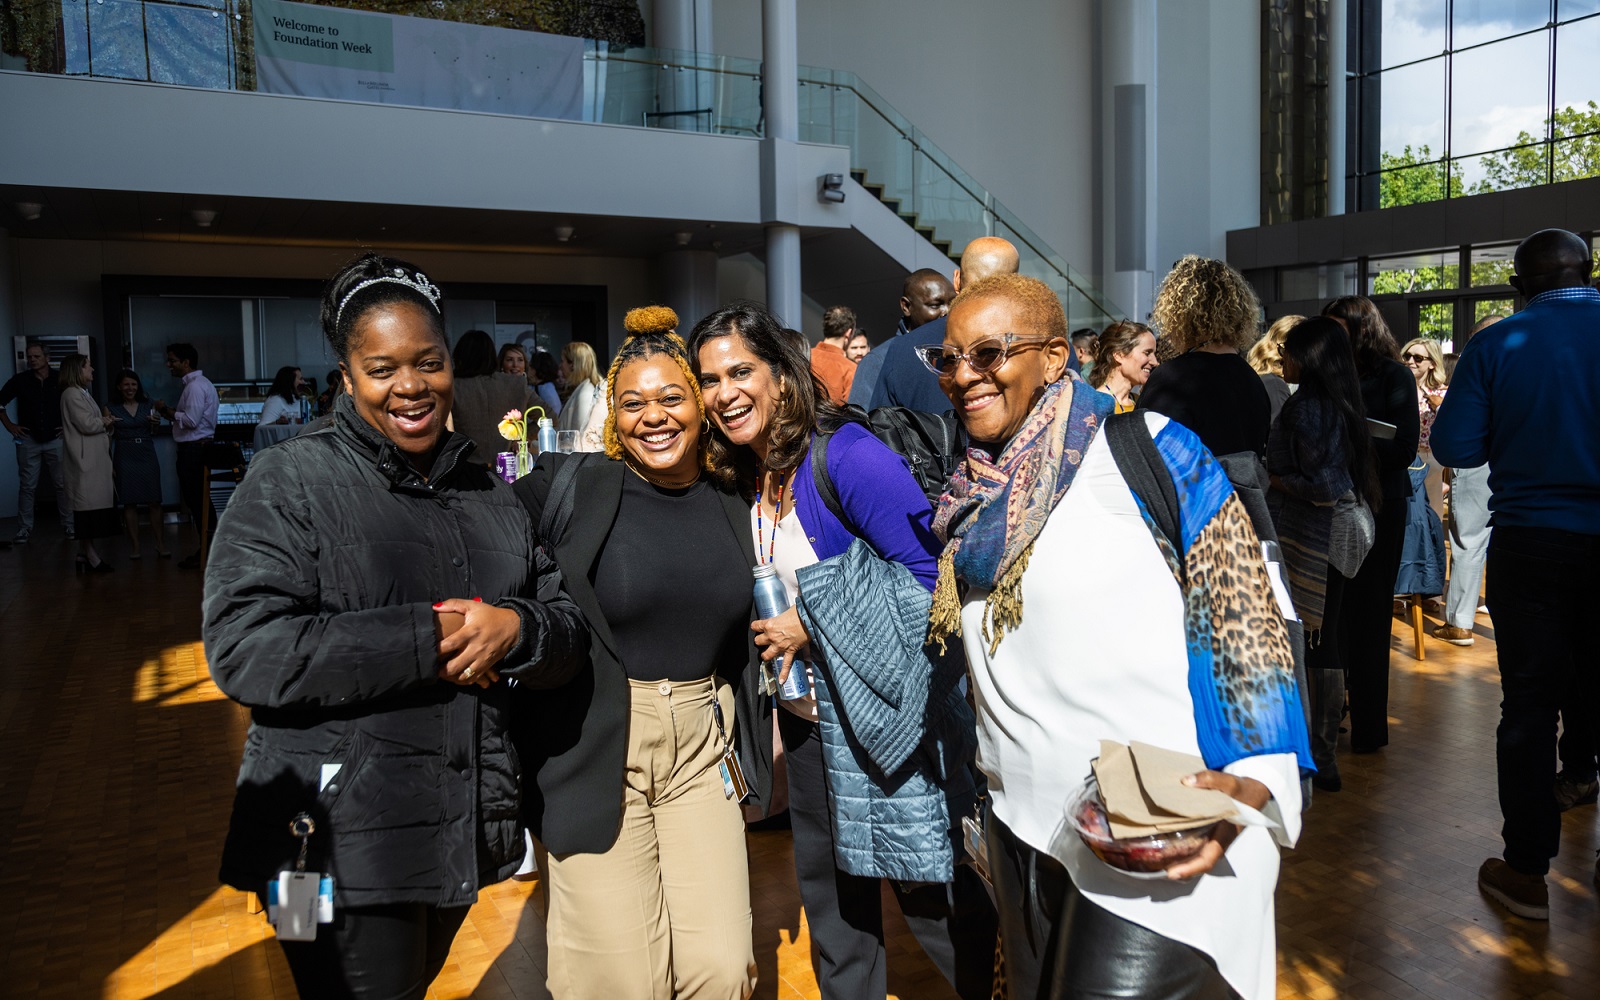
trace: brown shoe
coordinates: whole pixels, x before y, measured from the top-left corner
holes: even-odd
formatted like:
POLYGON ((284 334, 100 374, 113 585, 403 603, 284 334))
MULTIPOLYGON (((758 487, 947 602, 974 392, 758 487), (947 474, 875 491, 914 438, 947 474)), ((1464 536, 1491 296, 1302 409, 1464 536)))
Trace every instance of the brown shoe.
POLYGON ((1459 646, 1472 646, 1475 640, 1473 630, 1447 625, 1441 625, 1432 632, 1433 637, 1442 641, 1459 646))
POLYGON ((1490 858, 1483 863, 1478 874, 1479 889, 1514 914, 1532 920, 1549 920, 1548 888, 1543 876, 1529 875, 1515 870, 1501 858, 1490 858))

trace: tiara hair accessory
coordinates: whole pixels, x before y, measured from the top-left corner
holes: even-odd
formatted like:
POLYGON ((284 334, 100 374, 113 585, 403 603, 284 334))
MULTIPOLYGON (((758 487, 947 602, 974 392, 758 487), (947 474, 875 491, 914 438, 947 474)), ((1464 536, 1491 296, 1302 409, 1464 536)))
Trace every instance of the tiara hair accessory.
POLYGON ((359 283, 347 293, 340 302, 336 313, 335 328, 342 320, 342 315, 346 306, 356 294, 368 287, 384 283, 393 283, 411 288, 426 298, 435 310, 439 312, 438 302, 441 292, 420 270, 409 277, 404 269, 396 267, 390 273, 367 279, 359 283))

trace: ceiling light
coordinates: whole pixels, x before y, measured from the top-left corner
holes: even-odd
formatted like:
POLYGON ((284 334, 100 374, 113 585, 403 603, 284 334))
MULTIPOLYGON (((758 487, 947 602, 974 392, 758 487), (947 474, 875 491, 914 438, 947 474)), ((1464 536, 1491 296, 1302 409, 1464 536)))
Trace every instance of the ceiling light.
POLYGON ((213 223, 218 214, 217 211, 208 209, 194 209, 190 214, 197 226, 204 228, 209 228, 213 223))
POLYGON ((553 231, 558 241, 564 243, 570 241, 573 237, 575 232, 574 227, 568 225, 556 226, 553 231))
POLYGON ((674 234, 674 239, 677 246, 682 247, 687 247, 690 243, 692 239, 692 233, 685 231, 681 231, 674 234))
POLYGON ((40 203, 34 202, 18 202, 14 204, 22 218, 26 221, 36 221, 41 217, 44 206, 40 203))

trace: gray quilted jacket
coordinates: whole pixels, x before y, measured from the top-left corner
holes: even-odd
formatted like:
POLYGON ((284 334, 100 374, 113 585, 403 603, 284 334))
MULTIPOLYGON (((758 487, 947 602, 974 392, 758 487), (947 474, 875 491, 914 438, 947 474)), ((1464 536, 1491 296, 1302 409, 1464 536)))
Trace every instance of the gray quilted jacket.
POLYGON ((799 613, 812 638, 823 749, 831 798, 836 864, 848 874, 921 882, 950 882, 953 877, 960 817, 972 809, 976 795, 971 765, 976 746, 975 718, 959 687, 966 668, 959 647, 944 656, 924 644, 932 594, 902 565, 880 559, 864 541, 856 540, 847 552, 798 571, 799 613))

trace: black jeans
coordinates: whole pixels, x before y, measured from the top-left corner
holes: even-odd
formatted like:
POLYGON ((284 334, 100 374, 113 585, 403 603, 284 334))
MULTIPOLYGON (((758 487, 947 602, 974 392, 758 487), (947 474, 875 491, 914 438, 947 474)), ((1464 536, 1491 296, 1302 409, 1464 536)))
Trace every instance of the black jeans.
MULTIPOLYGON (((202 503, 209 504, 204 488, 205 442, 177 442, 175 468, 181 500, 193 519, 198 540, 201 527, 202 503)), ((216 510, 212 505, 207 513, 208 521, 208 533, 214 536, 217 518, 216 510)))
POLYGON ((1193 947, 1165 937, 1111 913, 1079 893, 1061 862, 1020 841, 999 819, 990 814, 986 834, 991 872, 998 904, 1008 999, 1015 1000, 1094 1000, 1113 997, 1134 1000, 1226 1000, 1237 996, 1208 956, 1193 947))
MULTIPOLYGON (((839 871, 834 860, 832 822, 819 727, 780 709, 778 716, 787 764, 794 857, 801 898, 806 914, 820 994, 823 1000, 856 1000, 886 995, 887 985, 880 879, 852 875, 839 871)), ((964 1000, 990 1000, 997 916, 981 880, 969 865, 956 865, 954 882, 947 885, 920 885, 909 888, 890 882, 905 921, 927 955, 964 1000)))
POLYGON ((1387 712, 1394 590, 1404 543, 1407 497, 1384 497, 1381 510, 1375 513, 1375 541, 1354 578, 1346 581, 1341 612, 1343 622, 1342 649, 1347 675, 1351 747, 1357 751, 1375 750, 1388 744, 1387 712))
POLYGON ((1495 631, 1503 695, 1501 720, 1497 732, 1497 768, 1506 862, 1521 873, 1543 875, 1560 847, 1560 814, 1553 791, 1557 715, 1568 692, 1579 692, 1591 716, 1599 708, 1594 701, 1596 663, 1586 641, 1587 618, 1600 603, 1600 577, 1595 570, 1600 557, 1600 536, 1537 528, 1496 525, 1490 540, 1487 559, 1487 600, 1495 631))
POLYGON ((336 909, 335 922, 319 927, 315 942, 280 942, 302 1000, 421 1000, 445 963, 452 941, 471 907, 438 908, 421 904, 397 904, 336 909))
POLYGON ((1558 751, 1561 768, 1568 778, 1576 782, 1594 781, 1600 773, 1600 732, 1596 724, 1595 712, 1600 705, 1600 692, 1596 688, 1600 681, 1596 671, 1587 671, 1574 676, 1562 700, 1560 713, 1561 729, 1558 751))

